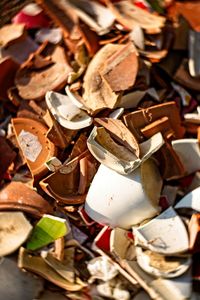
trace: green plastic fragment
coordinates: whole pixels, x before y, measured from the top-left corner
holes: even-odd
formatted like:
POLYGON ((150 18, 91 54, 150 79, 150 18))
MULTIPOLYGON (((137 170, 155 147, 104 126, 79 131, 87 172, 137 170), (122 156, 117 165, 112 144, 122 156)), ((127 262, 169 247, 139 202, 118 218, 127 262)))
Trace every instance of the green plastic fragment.
POLYGON ((27 243, 27 249, 30 250, 36 250, 49 244, 55 241, 55 240, 64 236, 69 232, 69 227, 66 220, 62 218, 57 217, 50 215, 45 214, 36 225, 32 232, 32 234, 29 239, 27 243))

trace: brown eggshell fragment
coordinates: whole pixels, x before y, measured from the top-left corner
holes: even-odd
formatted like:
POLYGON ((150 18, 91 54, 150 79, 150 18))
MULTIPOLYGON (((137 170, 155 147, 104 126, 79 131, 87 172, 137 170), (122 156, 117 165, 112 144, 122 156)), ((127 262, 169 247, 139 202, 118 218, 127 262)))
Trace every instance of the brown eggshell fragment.
POLYGON ((200 32, 200 26, 199 17, 198 17, 200 13, 200 1, 196 1, 192 2, 191 1, 187 1, 183 3, 176 1, 178 3, 175 3, 174 7, 176 15, 177 14, 181 14, 187 21, 194 31, 200 32))
POLYGON ((4 47, 9 46, 15 43, 16 42, 23 40, 25 37, 26 36, 25 27, 23 24, 10 24, 3 26, 0 30, 0 46, 4 47))
POLYGON ((147 32, 152 34, 159 33, 164 25, 165 21, 165 17, 161 16, 157 16, 157 15, 143 9, 131 3, 131 1, 118 1, 115 3, 111 3, 114 1, 109 0, 105 0, 105 2, 115 16, 118 22, 122 24, 125 28, 132 29, 136 26, 138 26, 138 25, 147 32))
POLYGON ((150 137, 158 132, 161 132, 164 138, 169 139, 172 137, 173 137, 174 133, 173 129, 171 127, 169 120, 169 118, 165 116, 153 122, 141 129, 142 134, 147 138, 151 138, 150 137))
POLYGON ((35 191, 32 189, 28 187, 23 183, 19 182, 15 182, 13 181, 4 187, 0 192, 0 211, 9 210, 17 210, 29 213, 35 217, 41 217, 44 213, 49 214, 53 213, 53 210, 51 205, 41 196, 35 191))
POLYGON ((140 150, 139 145, 136 139, 132 133, 130 131, 124 124, 121 120, 109 118, 95 118, 95 121, 102 126, 110 133, 112 137, 127 148, 132 152, 133 152, 138 158, 140 154, 140 150))
POLYGON ((43 124, 39 122, 32 119, 24 118, 16 118, 12 119, 12 123, 17 140, 20 147, 26 159, 29 168, 35 179, 37 179, 41 177, 49 171, 45 165, 45 162, 49 160, 52 156, 56 156, 56 149, 54 145, 46 136, 48 130, 43 124))
POLYGON ((155 155, 158 160, 160 164, 160 171, 162 175, 163 178, 167 180, 176 179, 183 177, 186 175, 186 171, 178 155, 174 150, 170 143, 166 141, 165 143, 155 155))
POLYGON ((200 214, 193 214, 191 218, 188 226, 189 232, 189 247, 190 249, 193 253, 198 252, 200 251, 200 214))
POLYGON ((0 70, 1 68, 0 77, 0 88, 1 86, 0 93, 0 99, 4 100, 8 98, 7 91, 10 88, 14 85, 14 79, 17 69, 18 71, 19 66, 20 65, 16 62, 10 57, 6 57, 1 59, 0 60, 0 70))
POLYGON ((126 90, 134 85, 138 70, 138 64, 137 53, 135 48, 133 44, 131 42, 127 44, 122 48, 117 51, 106 60, 101 70, 100 69, 100 73, 104 79, 109 85, 113 91, 117 92, 126 90))
POLYGON ((32 227, 28 220, 25 217, 22 212, 0 212, 0 241, 1 239, 0 248, 0 257, 5 256, 12 253, 18 249, 27 239, 32 231, 32 227))
POLYGON ((107 44, 100 49, 95 55, 90 62, 86 71, 83 82, 84 93, 83 94, 83 104, 90 112, 94 114, 101 110, 105 108, 113 108, 116 106, 120 94, 114 92, 111 88, 103 79, 100 73, 100 69, 103 65, 106 59, 107 59, 117 51, 123 48, 123 45, 111 44, 107 44))
MULTIPOLYGON (((43 65, 37 66, 32 62, 38 55, 38 50, 31 58, 32 61, 28 60, 18 71, 15 79, 15 83, 19 91, 19 95, 24 99, 31 100, 39 100, 43 99, 47 91, 51 90, 55 91, 60 89, 65 86, 67 82, 67 78, 70 72, 72 72, 72 68, 68 63, 66 58, 64 49, 60 46, 56 46, 53 52, 50 57, 50 62, 48 62, 46 57, 46 64, 48 64, 50 64, 43 69, 43 65)), ((42 59, 45 60, 45 57, 42 59)))
POLYGON ((140 129, 162 117, 167 116, 169 120, 169 122, 177 138, 182 138, 185 132, 185 128, 181 126, 181 121, 179 111, 174 101, 169 101, 171 102, 168 102, 152 106, 129 113, 124 116, 124 121, 126 125, 129 129, 132 132, 141 139, 141 133, 139 136, 139 133, 140 129))
POLYGON ((7 142, 5 138, 0 136, 0 181, 1 181, 3 177, 5 172, 6 172, 8 168, 15 158, 16 156, 16 152, 12 150, 8 143, 7 142))
POLYGON ((61 203, 68 204, 80 204, 84 203, 86 195, 86 191, 96 171, 96 168, 92 169, 90 164, 93 158, 92 157, 88 150, 86 150, 78 156, 73 159, 65 164, 63 164, 61 168, 57 171, 40 181, 40 185, 43 190, 57 201, 61 203))

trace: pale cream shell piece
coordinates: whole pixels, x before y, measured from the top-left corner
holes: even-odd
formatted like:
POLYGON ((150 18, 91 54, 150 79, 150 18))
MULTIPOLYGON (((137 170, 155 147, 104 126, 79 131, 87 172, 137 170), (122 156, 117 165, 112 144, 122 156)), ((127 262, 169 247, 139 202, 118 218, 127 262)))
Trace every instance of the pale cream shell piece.
POLYGON ((158 214, 160 210, 158 204, 162 185, 162 181, 156 165, 153 160, 150 159, 146 161, 139 167, 131 173, 127 175, 122 175, 102 165, 99 168, 91 184, 86 198, 85 209, 88 215, 97 222, 115 227, 127 229, 131 228, 131 226, 139 223, 158 214), (149 172, 151 175, 149 178, 149 172))
POLYGON ((146 272, 157 277, 170 278, 174 278, 179 276, 183 274, 188 270, 191 265, 191 258, 189 257, 176 258, 171 265, 169 262, 165 265, 169 267, 169 270, 162 270, 162 268, 156 267, 151 265, 151 258, 146 254, 143 251, 141 247, 136 247, 136 252, 137 262, 140 267, 146 272), (173 265, 174 261, 175 263, 173 267, 173 265))
POLYGON ((85 0, 81 0, 77 1, 75 0, 71 0, 67 2, 75 11, 79 18, 91 28, 99 35, 101 35, 105 34, 109 31, 115 20, 115 18, 111 11, 106 7, 96 2, 85 0))
POLYGON ((181 139, 172 141, 172 146, 175 151, 179 157, 188 175, 195 172, 200 170, 200 149, 199 144, 197 139, 193 139, 189 138, 191 139, 181 139))
POLYGON ((142 226, 137 228, 133 226, 133 233, 136 240, 136 244, 155 252, 166 255, 173 255, 181 253, 188 250, 189 246, 189 241, 188 234, 186 230, 185 226, 179 215, 175 211, 172 207, 170 207, 158 216, 142 226))
POLYGON ((179 209, 184 208, 195 210, 195 211, 200 212, 200 200, 199 202, 200 196, 200 186, 198 187, 186 195, 175 205, 175 209, 179 209))
POLYGON ((77 100, 77 98, 73 92, 71 92, 69 87, 68 84, 65 88, 66 93, 67 95, 70 99, 73 104, 79 108, 84 110, 88 110, 87 109, 83 104, 83 103, 80 102, 78 98, 77 100))
POLYGON ((32 230, 32 226, 29 222, 25 217, 23 213, 19 212, 1 212, 0 215, 0 256, 5 256, 12 253, 16 250, 26 241, 30 234, 32 230))
POLYGON ((139 145, 141 152, 141 158, 137 158, 136 156, 132 155, 132 161, 130 156, 129 160, 122 149, 117 157, 113 152, 110 144, 110 151, 104 148, 101 144, 96 141, 97 134, 97 129, 98 128, 94 127, 87 141, 87 145, 89 150, 96 159, 101 163, 113 170, 123 175, 129 174, 135 170, 142 163, 148 159, 152 154, 159 150, 164 143, 164 141, 161 132, 154 135, 149 139, 139 145))
POLYGON ((47 92, 45 97, 48 108, 52 114, 59 123, 62 126, 69 129, 73 130, 77 130, 90 126, 92 123, 92 119, 87 113, 76 106, 67 95, 63 95, 52 91, 48 91, 50 92, 47 92))

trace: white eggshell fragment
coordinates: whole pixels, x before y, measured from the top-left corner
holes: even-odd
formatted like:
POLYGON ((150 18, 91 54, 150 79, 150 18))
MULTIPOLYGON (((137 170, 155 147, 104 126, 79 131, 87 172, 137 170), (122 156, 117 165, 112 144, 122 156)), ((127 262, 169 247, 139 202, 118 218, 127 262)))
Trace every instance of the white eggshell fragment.
POLYGON ((195 211, 200 212, 200 185, 199 187, 195 189, 186 195, 175 205, 175 209, 179 209, 184 208, 195 210, 195 211))
POLYGON ((63 95, 55 92, 51 91, 47 92, 45 97, 48 108, 52 114, 59 123, 62 126, 69 129, 73 130, 77 130, 90 126, 92 123, 92 119, 87 113, 76 106, 67 95, 63 95))
POLYGON ((136 243, 141 246, 152 251, 162 254, 167 255, 172 255, 183 252, 188 250, 189 246, 188 234, 186 230, 185 226, 183 222, 172 207, 170 207, 161 214, 144 225, 137 228, 133 228, 133 233, 136 239, 136 243))
POLYGON ((189 138, 191 139, 181 139, 172 141, 172 146, 175 151, 179 157, 188 175, 197 171, 200 170, 200 149, 199 144, 197 139, 193 139, 189 138))
POLYGON ((91 184, 86 198, 85 209, 88 215, 97 222, 115 227, 119 227, 129 229, 132 225, 140 223, 144 220, 152 217, 159 213, 160 210, 158 204, 162 185, 162 181, 156 165, 150 158, 138 168, 128 175, 122 175, 102 165, 99 168, 91 184))

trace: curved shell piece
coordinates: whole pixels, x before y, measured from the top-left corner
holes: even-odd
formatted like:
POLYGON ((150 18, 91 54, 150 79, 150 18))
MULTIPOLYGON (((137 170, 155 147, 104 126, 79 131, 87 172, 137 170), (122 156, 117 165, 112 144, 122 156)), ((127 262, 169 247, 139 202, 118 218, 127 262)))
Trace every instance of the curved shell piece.
POLYGON ((46 93, 46 102, 49 109, 55 118, 59 123, 61 125, 66 128, 73 130, 77 130, 90 126, 92 123, 92 119, 87 113, 76 106, 67 95, 64 95, 50 91, 46 93))
POLYGON ((173 141, 172 142, 172 146, 175 151, 179 157, 188 175, 189 174, 190 174, 199 170, 200 170, 200 149, 199 144, 197 139, 193 139, 189 138, 191 139, 181 139, 173 141))
POLYGON ((166 255, 172 255, 183 252, 188 250, 189 246, 189 241, 187 232, 184 224, 173 208, 170 207, 161 214, 144 225, 137 228, 133 228, 133 232, 136 239, 136 243, 144 247, 145 248, 158 253, 166 255))
MULTIPOLYGON (((72 69, 66 59, 65 52, 63 48, 56 45, 51 55, 46 57, 40 56, 40 59, 45 62, 45 60, 49 62, 49 65, 44 68, 36 67, 33 65, 38 57, 39 49, 37 52, 33 53, 20 69, 17 72, 15 79, 15 83, 19 92, 19 94, 23 99, 30 100, 38 100, 38 101, 43 99, 47 91, 52 90, 59 90, 66 85, 68 76, 72 69)), ((42 44, 40 50, 43 46, 42 44)))
POLYGON ((12 123, 17 140, 20 147, 27 161, 30 170, 34 177, 35 178, 39 178, 49 171, 45 165, 45 162, 49 160, 52 156, 56 156, 56 148, 54 145, 46 136, 48 129, 41 123, 32 119, 26 118, 12 118, 12 123))
POLYGON ((170 278, 174 278, 179 276, 186 272, 189 268, 191 264, 191 258, 189 257, 182 257, 184 258, 176 257, 168 257, 152 252, 148 250, 144 250, 140 247, 136 247, 136 251, 137 261, 140 267, 146 272, 157 277, 170 278))
POLYGON ((47 213, 52 214, 53 212, 53 207, 40 195, 38 193, 21 182, 16 182, 12 181, 12 182, 5 186, 0 192, 0 211, 11 210, 18 210, 30 214, 35 217, 40 217, 44 214, 47 213))
POLYGON ((175 209, 179 209, 184 208, 192 209, 198 212, 200 212, 200 200, 199 202, 200 194, 200 185, 199 187, 195 189, 191 192, 186 195, 175 205, 175 209))
POLYGON ((116 227, 128 229, 134 224, 138 224, 144 220, 155 216, 159 211, 158 203, 162 184, 160 178, 157 168, 153 161, 149 159, 138 168, 128 175, 122 175, 102 165, 99 168, 91 184, 86 198, 85 209, 88 215, 94 220, 100 223, 116 227), (148 176, 150 172, 151 177, 148 176), (147 177, 149 183, 147 183, 147 177))
POLYGON ((112 140, 109 141, 109 136, 105 135, 105 142, 108 141, 105 145, 101 144, 97 141, 97 137, 99 128, 94 127, 87 141, 87 145, 89 150, 96 159, 101 163, 113 170, 123 175, 128 174, 134 171, 138 167, 139 167, 141 163, 145 161, 155 152, 163 145, 164 141, 160 132, 156 134, 146 141, 140 144, 139 143, 141 154, 141 158, 138 158, 126 148, 122 146, 118 145, 112 140), (115 144, 112 148, 112 143, 115 144))
POLYGON ((1 257, 12 253, 16 250, 25 242, 29 235, 32 229, 32 226, 21 212, 1 212, 0 215, 0 241, 1 239, 0 248, 0 255, 1 257))

